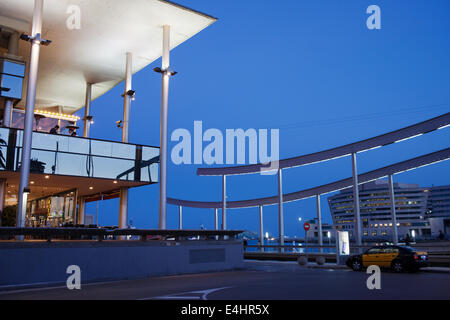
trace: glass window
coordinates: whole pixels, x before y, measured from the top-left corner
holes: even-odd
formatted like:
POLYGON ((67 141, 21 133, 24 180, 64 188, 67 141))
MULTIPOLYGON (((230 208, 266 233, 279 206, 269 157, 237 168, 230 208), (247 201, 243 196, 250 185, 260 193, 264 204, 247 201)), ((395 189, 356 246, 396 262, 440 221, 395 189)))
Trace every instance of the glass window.
POLYGON ((397 253, 399 252, 398 248, 384 248, 383 250, 382 248, 382 253, 392 254, 393 253, 397 253))
MULTIPOLYGON (((133 181, 142 181, 155 183, 158 181, 159 149, 150 147, 142 147, 147 157, 153 157, 148 160, 141 160, 139 165, 140 156, 136 160, 136 150, 138 146, 128 144, 114 143, 106 141, 88 139, 45 133, 33 132, 33 148, 31 154, 31 172, 42 174, 51 174, 124 180, 133 181), (111 150, 115 150, 115 156, 106 156, 111 150), (102 156, 95 155, 102 152, 102 156), (118 155, 122 157, 114 157, 118 155)), ((0 170, 6 170, 6 159, 8 159, 8 170, 20 171, 20 163, 23 141, 23 130, 0 128, 0 170), (16 133, 16 138, 11 140, 11 146, 8 146, 10 132, 16 133)))
POLYGON ((25 63, 1 59, 0 64, 1 68, 0 71, 0 85, 2 89, 0 92, 0 96, 9 98, 18 99, 18 100, 22 99, 23 80, 25 72, 25 63))
POLYGON ((127 159, 135 159, 136 155, 136 145, 117 143, 111 143, 111 148, 112 156, 115 157, 127 159))
POLYGON ((369 249, 366 253, 367 254, 378 254, 380 253, 380 249, 378 248, 373 248, 369 249))
POLYGON ((59 227, 70 224, 74 224, 76 211, 75 211, 76 203, 75 194, 76 196, 76 190, 70 190, 59 194, 29 201, 27 207, 26 225, 30 227, 59 227))
POLYGON ((6 75, 1 73, 0 78, 0 85, 2 89, 0 95, 0 96, 19 100, 22 99, 23 79, 15 76, 6 75))
POLYGON ((2 72, 7 74, 23 77, 25 76, 25 63, 11 61, 9 60, 4 60, 3 63, 3 68, 2 72))

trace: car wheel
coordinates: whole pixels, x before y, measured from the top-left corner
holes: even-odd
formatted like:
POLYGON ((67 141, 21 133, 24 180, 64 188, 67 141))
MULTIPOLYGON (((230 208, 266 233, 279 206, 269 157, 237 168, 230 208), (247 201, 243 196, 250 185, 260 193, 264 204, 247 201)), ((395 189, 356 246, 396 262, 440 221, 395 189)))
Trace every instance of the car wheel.
POLYGON ((355 271, 361 271, 362 269, 362 264, 360 260, 356 259, 354 260, 353 260, 351 264, 351 268, 355 271))
POLYGON ((393 261, 391 266, 392 268, 395 272, 399 273, 404 271, 404 267, 402 262, 397 260, 395 261, 393 261))

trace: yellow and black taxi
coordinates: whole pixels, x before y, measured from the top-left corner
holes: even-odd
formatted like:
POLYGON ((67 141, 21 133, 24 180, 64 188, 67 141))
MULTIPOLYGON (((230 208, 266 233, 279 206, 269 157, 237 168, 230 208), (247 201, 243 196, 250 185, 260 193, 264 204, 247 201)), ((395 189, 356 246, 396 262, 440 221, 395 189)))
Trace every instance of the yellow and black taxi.
POLYGON ((376 265, 382 268, 392 268, 395 272, 412 271, 417 271, 422 267, 428 266, 428 253, 420 251, 408 246, 377 246, 369 249, 362 254, 352 256, 346 260, 346 264, 355 271, 359 271, 371 265, 376 265))

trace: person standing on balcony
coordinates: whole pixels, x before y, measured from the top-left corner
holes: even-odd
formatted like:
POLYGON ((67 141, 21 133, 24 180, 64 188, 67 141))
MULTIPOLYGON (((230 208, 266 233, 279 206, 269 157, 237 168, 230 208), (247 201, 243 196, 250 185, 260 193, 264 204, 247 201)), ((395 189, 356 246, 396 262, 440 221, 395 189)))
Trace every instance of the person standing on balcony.
POLYGON ((58 134, 59 126, 60 125, 57 125, 51 129, 49 133, 52 134, 58 134))

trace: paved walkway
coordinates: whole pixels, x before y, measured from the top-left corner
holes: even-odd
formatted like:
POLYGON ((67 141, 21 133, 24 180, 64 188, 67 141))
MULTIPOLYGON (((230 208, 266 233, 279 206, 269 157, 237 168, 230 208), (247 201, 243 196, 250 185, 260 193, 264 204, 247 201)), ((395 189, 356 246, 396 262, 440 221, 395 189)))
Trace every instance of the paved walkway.
POLYGON ((263 262, 246 261, 244 270, 225 272, 159 277, 105 283, 83 284, 81 290, 69 290, 64 286, 57 288, 43 288, 23 290, 12 292, 0 292, 0 299, 103 299, 135 299, 144 300, 148 299, 177 300, 261 300, 272 299, 287 300, 312 299, 450 299, 450 278, 448 274, 430 272, 404 273, 399 274, 388 271, 381 273, 381 290, 369 290, 367 286, 368 275, 364 272, 354 272, 349 269, 317 268, 299 267, 297 263, 262 261, 263 262))

